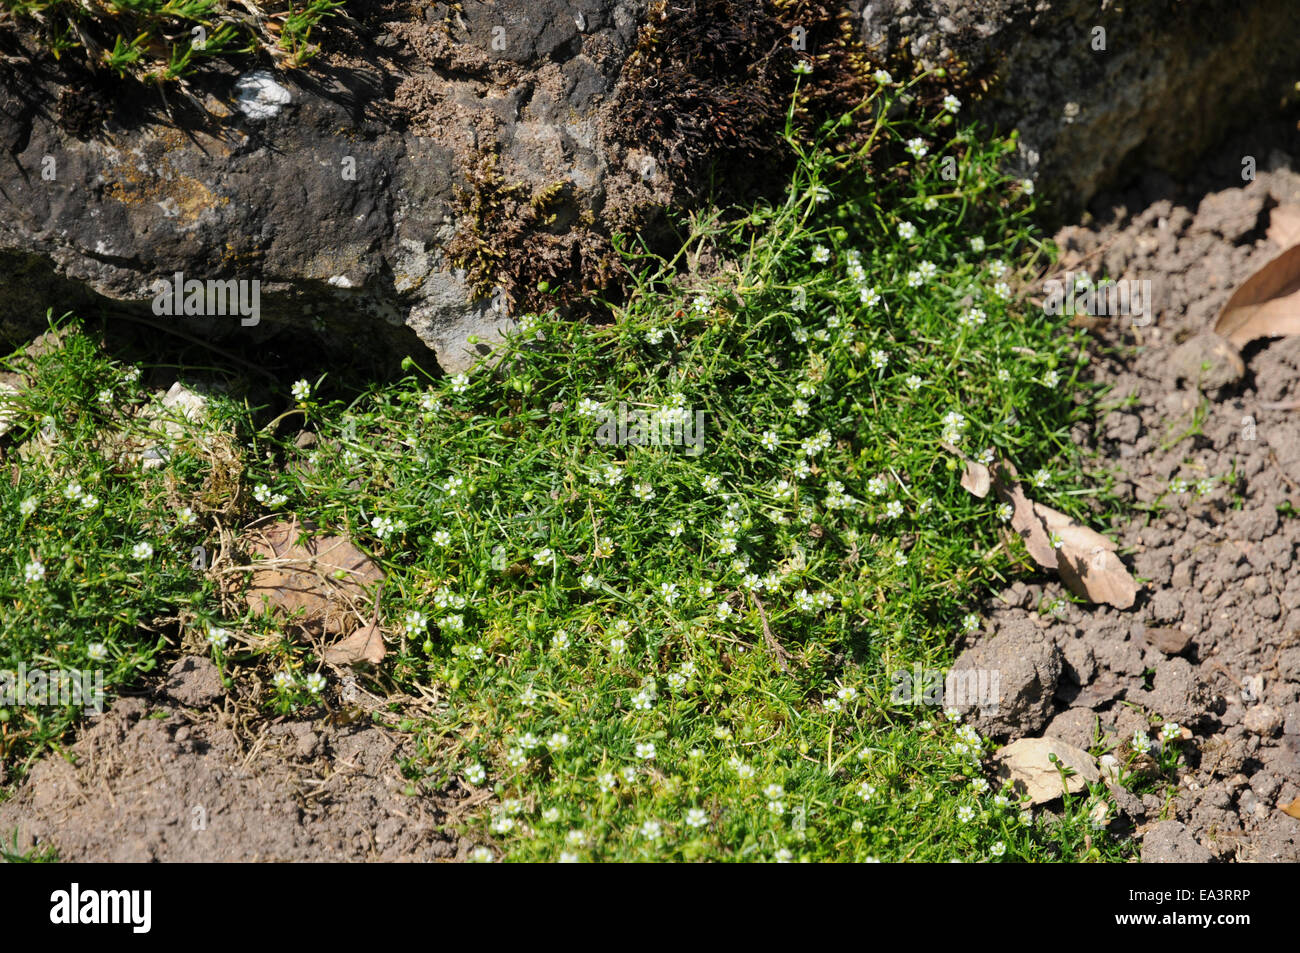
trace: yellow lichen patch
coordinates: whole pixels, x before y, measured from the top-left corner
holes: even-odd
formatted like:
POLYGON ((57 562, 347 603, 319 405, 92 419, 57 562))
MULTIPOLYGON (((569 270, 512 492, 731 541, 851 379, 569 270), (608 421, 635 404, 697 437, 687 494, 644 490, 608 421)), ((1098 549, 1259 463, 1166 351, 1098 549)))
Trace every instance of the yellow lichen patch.
POLYGON ((172 168, 170 153, 187 141, 182 133, 175 129, 154 131, 140 144, 111 150, 103 172, 105 195, 122 204, 131 206, 158 205, 166 217, 175 219, 178 225, 190 225, 196 223, 204 211, 230 202, 229 197, 213 193, 202 181, 172 168))

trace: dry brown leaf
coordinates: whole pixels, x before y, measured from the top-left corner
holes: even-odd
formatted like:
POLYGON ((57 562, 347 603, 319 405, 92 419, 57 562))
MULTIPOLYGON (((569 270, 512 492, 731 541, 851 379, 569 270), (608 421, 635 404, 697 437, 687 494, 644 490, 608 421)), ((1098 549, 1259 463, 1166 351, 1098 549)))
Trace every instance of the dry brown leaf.
MULTIPOLYGON (((1012 507, 1011 525, 1023 541, 1031 558, 1043 568, 1057 570, 1064 584, 1074 593, 1093 602, 1109 604, 1123 610, 1134 605, 1138 586, 1116 553, 1117 545, 1105 536, 1052 508, 1028 499, 1018 481, 1015 467, 1004 460, 991 484, 1000 499, 1012 507), (1053 535, 1060 545, 1053 546, 1053 535)), ((984 496, 979 491, 977 464, 968 461, 961 485, 976 496, 984 496)))
POLYGON ((967 460, 961 480, 961 486, 977 497, 982 499, 987 496, 991 486, 991 477, 989 469, 985 466, 975 461, 967 460))
POLYGON ((1036 512, 1043 521, 1048 533, 1058 533, 1072 548, 1091 552, 1097 549, 1114 552, 1118 546, 1107 537, 1079 523, 1068 516, 1036 501, 1033 505, 1036 512))
POLYGON ((1281 806, 1281 810, 1293 818, 1300 819, 1300 797, 1296 797, 1289 805, 1281 806))
POLYGON ((1034 503, 1026 497, 1015 477, 1017 471, 1009 464, 1004 463, 993 486, 999 498, 1012 507, 1011 526, 1024 542, 1031 557, 1043 568, 1056 569, 1058 561, 1055 550, 1050 541, 1049 534, 1041 517, 1035 510, 1034 503))
POLYGON ((377 623, 370 623, 360 627, 348 637, 324 651, 324 661, 337 665, 354 665, 360 663, 379 665, 386 656, 386 648, 382 633, 377 623))
POLYGON ((1063 544, 1060 553, 1058 572, 1064 584, 1075 594, 1096 603, 1105 603, 1120 609, 1130 609, 1134 603, 1138 589, 1137 584, 1116 553, 1099 549, 1089 552, 1075 549, 1063 544))
POLYGON ((1266 234, 1268 240, 1272 242, 1282 251, 1300 243, 1300 204, 1289 204, 1276 207, 1270 213, 1269 225, 1266 234))
POLYGON ((247 541, 248 551, 270 562, 265 566, 253 569, 245 598, 248 605, 256 612, 269 612, 293 618, 295 625, 323 636, 346 636, 356 616, 356 610, 367 595, 367 587, 382 580, 383 575, 378 565, 353 545, 347 537, 337 535, 307 536, 316 529, 314 524, 293 520, 251 530, 247 541))
POLYGON ((1293 245, 1254 274, 1234 292, 1216 320, 1213 330, 1239 348, 1257 338, 1283 336, 1300 333, 1300 245, 1293 245))

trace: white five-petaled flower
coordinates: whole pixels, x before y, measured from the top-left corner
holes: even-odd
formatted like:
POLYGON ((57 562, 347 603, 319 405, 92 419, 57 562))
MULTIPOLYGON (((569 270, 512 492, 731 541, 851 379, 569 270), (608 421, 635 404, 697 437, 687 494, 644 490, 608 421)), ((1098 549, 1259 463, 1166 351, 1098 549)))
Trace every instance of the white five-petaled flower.
POLYGON ((950 113, 955 114, 961 109, 961 102, 955 95, 949 94, 942 101, 943 108, 950 113))
POLYGON ((906 142, 906 149, 914 158, 919 160, 928 153, 928 147, 922 138, 918 137, 914 137, 906 142))
POLYGON ((97 662, 101 662, 106 660, 108 656, 108 651, 106 645, 101 642, 95 642, 87 645, 87 654, 90 659, 97 662))
POLYGON ((320 673, 313 672, 306 677, 305 681, 305 685, 309 692, 313 694, 320 694, 326 686, 326 678, 320 673))
POLYGON ((299 379, 292 385, 291 390, 292 396, 299 402, 305 402, 311 394, 311 385, 306 379, 299 379))
POLYGON ((44 579, 46 572, 45 566, 38 560, 34 560, 26 564, 25 569, 25 580, 27 584, 32 584, 40 581, 44 579))
POLYGON ((147 542, 142 542, 136 543, 132 550, 132 554, 133 558, 142 561, 150 559, 153 554, 153 547, 147 542))

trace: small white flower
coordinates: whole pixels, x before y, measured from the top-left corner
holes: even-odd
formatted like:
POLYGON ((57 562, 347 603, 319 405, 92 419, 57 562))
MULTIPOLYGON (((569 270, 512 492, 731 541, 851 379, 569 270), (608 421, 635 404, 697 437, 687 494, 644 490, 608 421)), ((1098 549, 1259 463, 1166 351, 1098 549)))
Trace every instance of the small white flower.
POLYGON ((424 633, 428 623, 428 618, 421 612, 417 610, 412 610, 405 613, 404 624, 404 630, 408 636, 416 636, 424 633))
POLYGON ((1043 385, 1048 388, 1056 388, 1059 382, 1059 376, 1057 370, 1051 369, 1044 373, 1042 380, 1043 385))
POLYGON ((1181 726, 1174 722, 1169 722, 1164 724, 1161 730, 1161 735, 1163 740, 1168 741, 1172 740, 1180 736, 1181 730, 1181 726))
POLYGON ((998 841, 993 844, 990 849, 990 854, 995 857, 1000 857, 1004 855, 1006 851, 1006 847, 1003 841, 998 841))
POLYGON ((280 671, 274 675, 272 681, 274 686, 281 691, 286 691, 293 686, 294 680, 291 674, 285 671, 280 671))
POLYGON ((873 78, 875 82, 881 85, 887 85, 892 84, 893 80, 891 74, 886 69, 877 69, 873 74, 873 78))
POLYGON ((690 808, 686 813, 685 818, 685 822, 689 827, 698 829, 707 825, 708 819, 705 811, 699 808, 690 808))
POLYGON ((899 222, 897 229, 898 236, 905 241, 909 241, 915 238, 917 234, 917 230, 915 225, 907 221, 899 222))
POLYGON ((534 553, 533 558, 534 563, 540 566, 554 566, 556 563, 556 558, 553 550, 548 547, 540 550, 534 553))
POLYGON ((313 694, 320 694, 325 687, 326 683, 325 677, 319 673, 310 673, 305 680, 305 685, 309 692, 313 694))
POLYGON ((292 385, 291 390, 292 396, 299 402, 305 402, 311 394, 311 385, 306 379, 299 379, 292 385))
POLYGON ((193 525, 196 521, 196 517, 193 511, 190 507, 182 507, 177 514, 177 522, 178 526, 186 527, 193 525))
POLYGON ((957 819, 963 823, 969 823, 975 817, 975 811, 970 805, 962 805, 957 810, 957 819))
POLYGON ((217 648, 223 648, 228 644, 231 633, 227 629, 219 627, 209 627, 207 634, 207 642, 217 648))
POLYGON ((657 345, 661 343, 665 335, 665 331, 660 328, 651 328, 645 335, 645 340, 652 345, 657 345))
POLYGON ((102 662, 106 660, 108 656, 108 651, 106 645, 101 642, 95 642, 87 645, 87 654, 90 659, 97 662, 102 662))
POLYGON ((570 739, 566 732, 557 731, 552 733, 548 741, 547 747, 553 751, 558 751, 567 748, 570 742, 570 739))
POLYGON ((141 561, 149 560, 153 554, 153 547, 147 542, 138 542, 132 549, 132 557, 141 561))
POLYGON ((647 820, 640 826, 640 833, 643 838, 651 840, 658 840, 662 835, 662 829, 660 823, 655 820, 647 820))
POLYGON ((26 564, 25 569, 25 583, 32 584, 43 580, 46 574, 46 570, 43 564, 37 559, 26 564))
POLYGON ((908 140, 906 144, 906 149, 914 158, 919 160, 928 153, 928 147, 922 138, 917 137, 908 140))
POLYGON ((451 378, 450 385, 452 392, 458 394, 464 393, 468 389, 469 383, 469 378, 467 374, 463 373, 459 373, 451 378))
POLYGON ((651 760, 655 758, 656 754, 656 750, 654 742, 636 743, 635 750, 636 756, 644 760, 651 760))
POLYGON ((952 114, 958 113, 961 107, 961 102, 955 95, 949 94, 943 99, 942 104, 943 108, 948 112, 952 114))
POLYGON ((822 264, 829 261, 830 255, 829 249, 822 245, 818 245, 813 248, 810 257, 812 262, 816 264, 822 264))
POLYGON ((978 254, 984 252, 986 247, 985 240, 981 237, 977 236, 971 238, 969 241, 969 245, 972 251, 978 254))
POLYGON ((812 72, 812 65, 806 61, 800 61, 793 66, 793 72, 798 75, 810 75, 812 72))
POLYGON ((1025 195, 1033 195, 1035 190, 1035 185, 1032 179, 1025 179, 1021 181, 1021 188, 1025 195))
POLYGON ((924 381, 917 375, 914 374, 907 377, 904 382, 908 389, 912 391, 916 391, 923 385, 924 381))
POLYGON ((35 497, 27 497, 19 504, 19 512, 24 517, 29 517, 35 512, 39 505, 39 500, 35 497))
POLYGON ((481 785, 486 779, 486 771, 481 763, 472 763, 466 767, 463 773, 466 780, 475 785, 481 785))

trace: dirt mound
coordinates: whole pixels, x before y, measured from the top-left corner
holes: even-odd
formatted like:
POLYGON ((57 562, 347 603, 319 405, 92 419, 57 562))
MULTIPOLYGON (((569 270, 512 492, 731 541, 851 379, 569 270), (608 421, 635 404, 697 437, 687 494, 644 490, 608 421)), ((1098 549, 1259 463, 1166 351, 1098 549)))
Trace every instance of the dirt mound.
POLYGON ((12 799, 0 805, 0 831, 11 849, 16 827, 18 851, 54 847, 62 861, 132 862, 351 861, 431 861, 463 858, 472 845, 449 832, 458 800, 469 799, 464 790, 432 797, 401 776, 396 758, 405 752, 406 738, 371 724, 335 727, 287 721, 264 724, 247 750, 229 721, 165 703, 150 705, 140 698, 123 698, 83 730, 69 752, 72 762, 52 756, 38 763, 12 799))
MULTIPOLYGON (((1200 845, 1218 860, 1300 861, 1300 822, 1279 810, 1300 794, 1300 518, 1300 336, 1257 343, 1245 349, 1245 376, 1186 373, 1178 348, 1207 328, 1237 285, 1281 251, 1265 237, 1271 209, 1300 200, 1300 175, 1290 169, 1297 143, 1260 135, 1206 165, 1201 181, 1180 189, 1158 176, 1096 205, 1097 220, 1061 232, 1062 271, 1151 282, 1154 321, 1099 321, 1094 330, 1105 353, 1092 360, 1095 378, 1114 387, 1105 402, 1114 409, 1073 437, 1100 449, 1102 466, 1114 472, 1120 494, 1140 510, 1159 501, 1162 505, 1116 529, 1122 554, 1145 587, 1131 611, 1064 602, 1055 614, 1041 609, 1069 596, 1058 582, 1015 585, 989 604, 982 652, 1028 625, 1042 630, 1066 660, 1046 734, 1087 747, 1097 724, 1121 746, 1154 717, 1191 729, 1186 769, 1171 803, 1153 793, 1117 795, 1124 822, 1138 832, 1178 830, 1179 850, 1155 843, 1143 847, 1143 860, 1185 859, 1200 845), (1241 179, 1242 153, 1261 156, 1261 172, 1251 183, 1241 179)), ((1037 722, 1019 725, 1006 736, 1040 733, 1037 722)))

